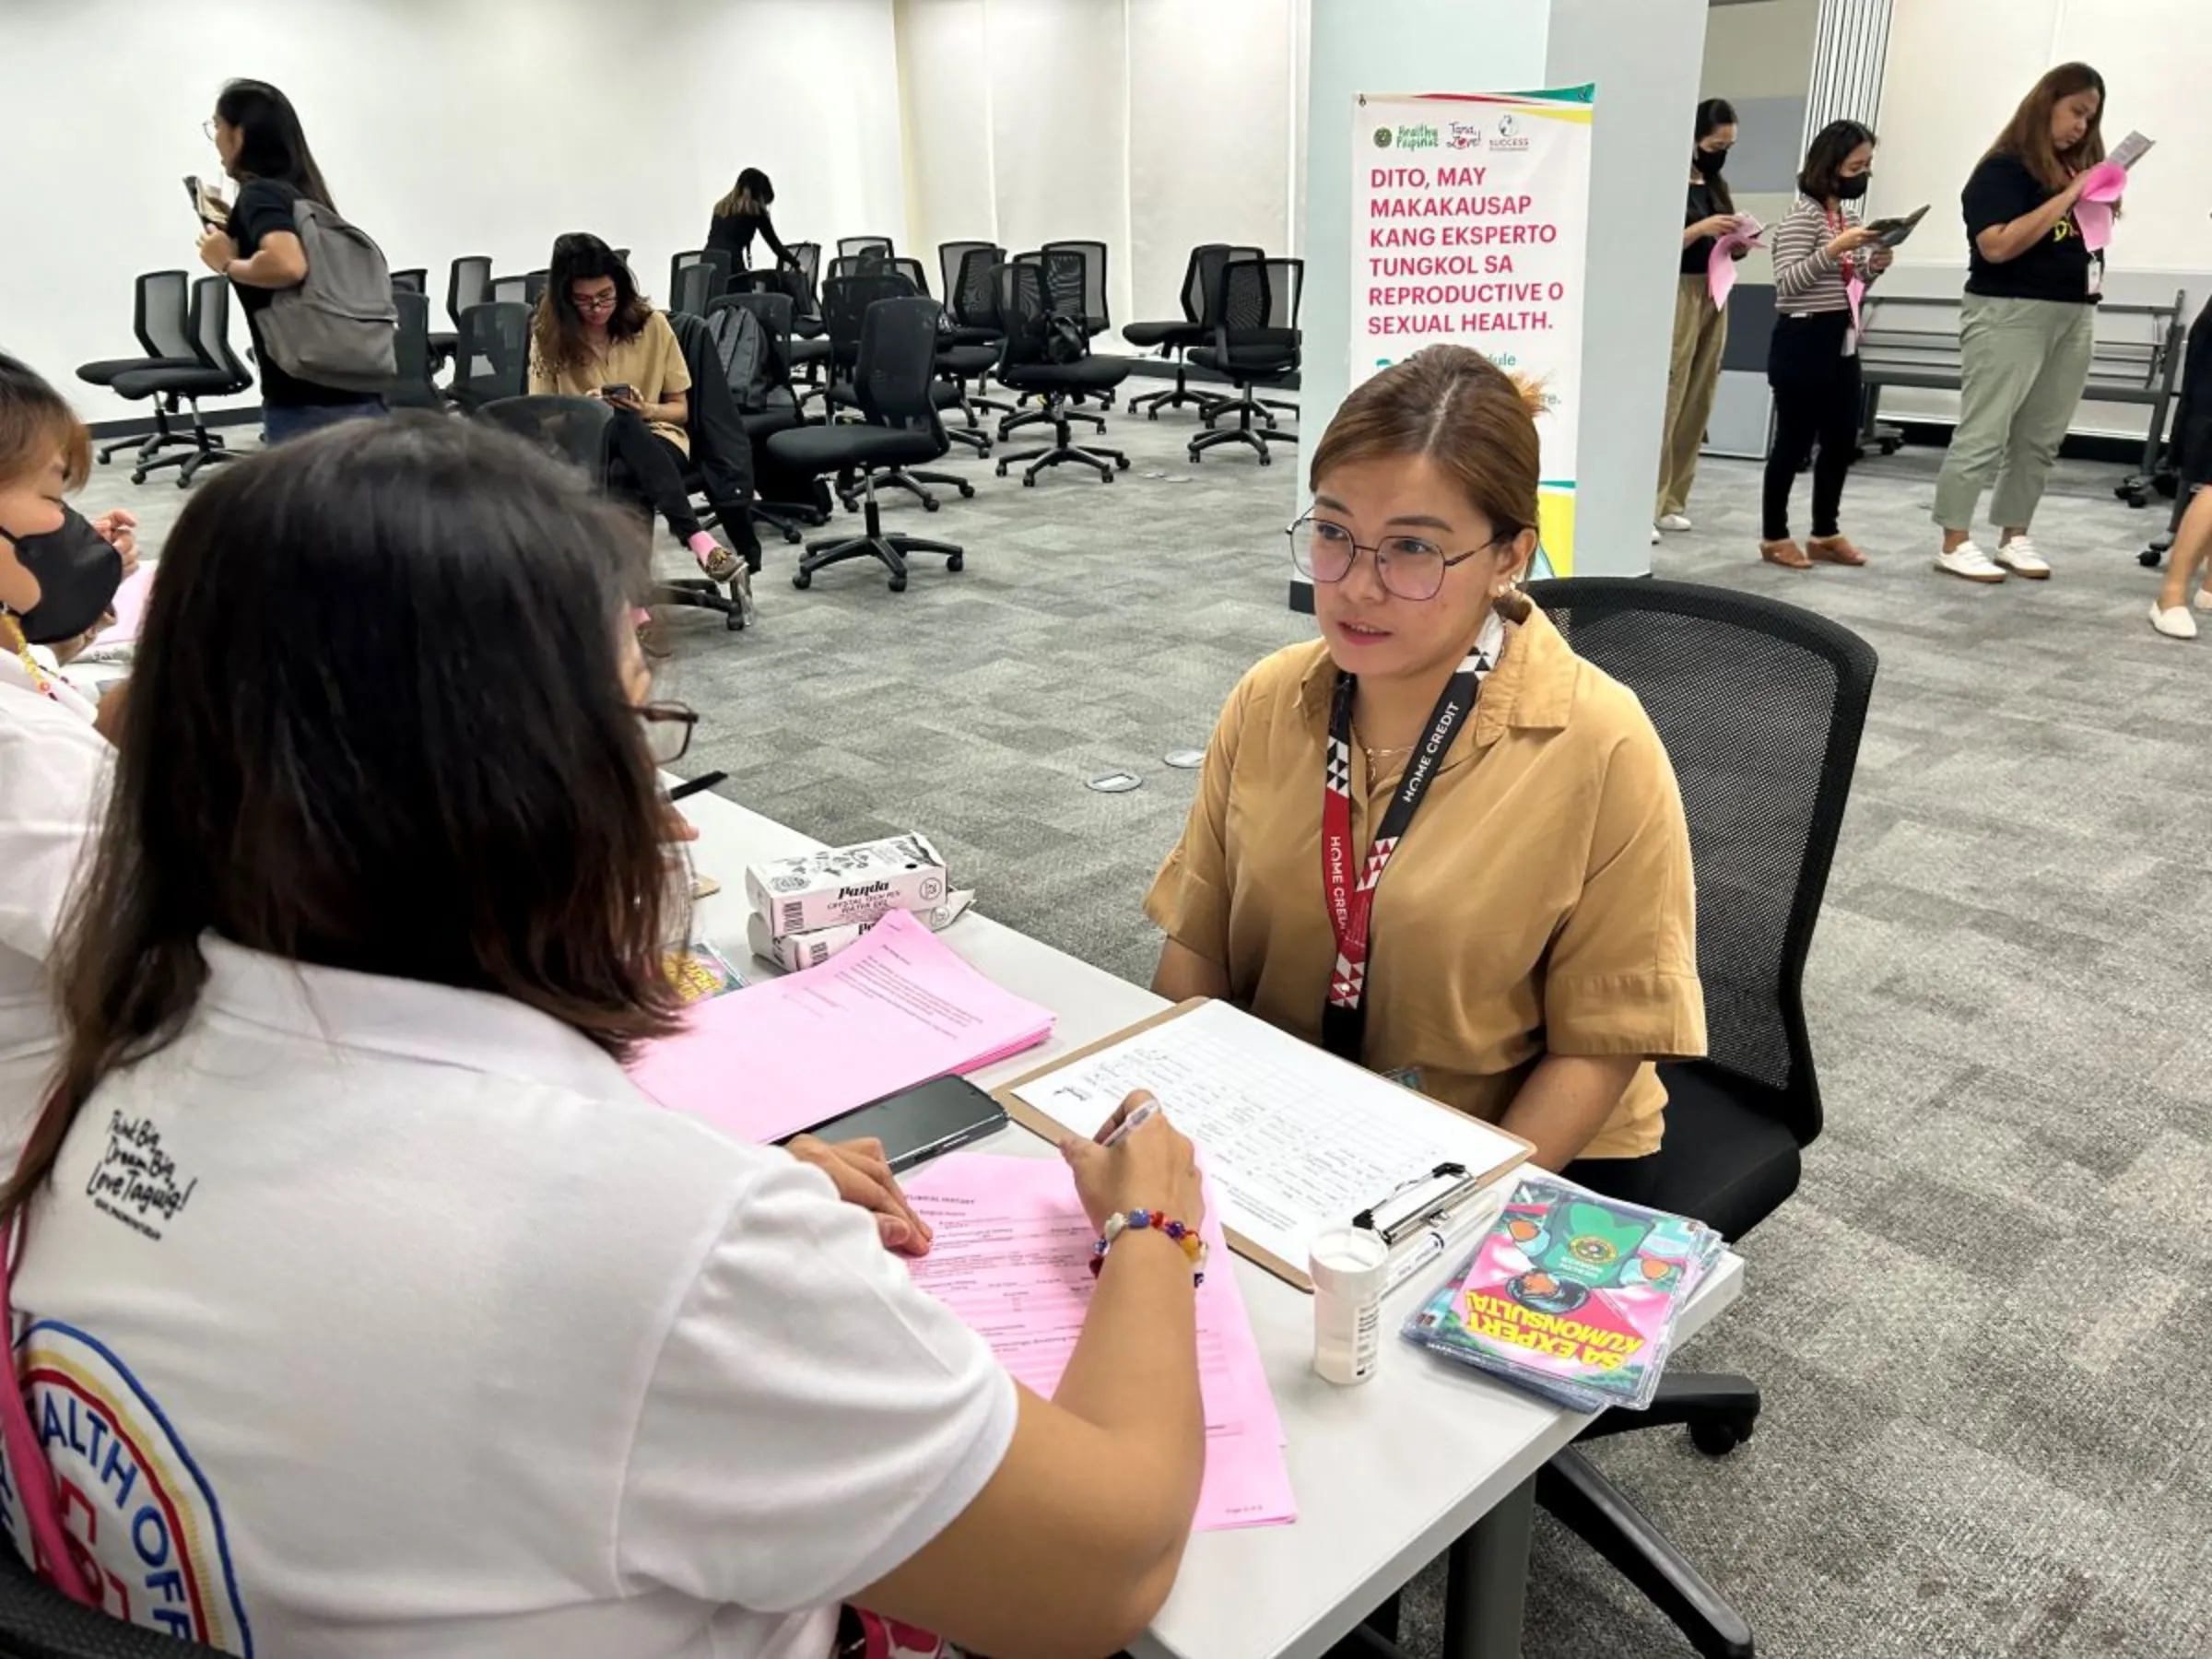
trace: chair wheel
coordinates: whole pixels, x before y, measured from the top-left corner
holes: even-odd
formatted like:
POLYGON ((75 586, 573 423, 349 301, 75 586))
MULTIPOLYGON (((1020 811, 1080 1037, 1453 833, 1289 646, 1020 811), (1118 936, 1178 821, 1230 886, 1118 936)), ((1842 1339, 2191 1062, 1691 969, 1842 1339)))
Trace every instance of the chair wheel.
POLYGON ((796 526, 785 527, 782 533, 784 541, 789 544, 797 544, 801 539, 801 532, 796 526))
POLYGON ((907 578, 903 575, 894 575, 889 578, 888 585, 891 593, 901 593, 905 591, 908 584, 907 578))
POLYGON ((2138 564, 2147 569, 2156 569, 2161 561, 2161 553, 2156 548, 2147 548, 2137 554, 2138 564))
POLYGON ((1033 488, 1036 481, 1035 475, 1025 473, 1022 480, 1023 486, 1033 488))
POLYGON ((803 571, 794 574, 793 584, 795 588, 803 591, 810 588, 812 577, 809 572, 803 571))
POLYGON ((1128 469, 1131 464, 1125 455, 1117 455, 1114 459, 1114 464, 1117 470, 1124 471, 1128 469))
POLYGON ((955 554, 948 557, 946 569, 950 572, 957 573, 964 570, 964 555, 955 554))
POLYGON ((1158 418, 1158 411, 1157 406, 1147 409, 1147 419, 1157 421, 1158 418))
POLYGON ((1698 1451, 1709 1456, 1718 1457, 1726 1455, 1743 1442, 1754 1436, 1756 1418, 1749 1415, 1732 1418, 1693 1422, 1689 1427, 1690 1439, 1698 1451))
POLYGON ((975 492, 973 487, 963 480, 959 487, 960 496, 964 499, 972 498, 975 492))
POLYGON ((1258 454, 1259 464, 1264 466, 1271 465, 1272 461, 1271 455, 1263 448, 1258 454))
POLYGON ((1100 473, 1100 483, 1105 484, 1111 484, 1114 478, 1114 473, 1109 469, 1100 473))
POLYGON ((1006 462, 1002 461, 996 464, 996 476, 1003 478, 1007 476, 1008 468, 1006 462))
POLYGON ((1200 464, 1202 460, 1203 452, 1193 448, 1188 454, 1188 458, 1191 464, 1194 465, 1200 464))
POLYGON ((725 630, 735 632, 743 631, 747 625, 741 615, 733 611, 725 617, 725 630))

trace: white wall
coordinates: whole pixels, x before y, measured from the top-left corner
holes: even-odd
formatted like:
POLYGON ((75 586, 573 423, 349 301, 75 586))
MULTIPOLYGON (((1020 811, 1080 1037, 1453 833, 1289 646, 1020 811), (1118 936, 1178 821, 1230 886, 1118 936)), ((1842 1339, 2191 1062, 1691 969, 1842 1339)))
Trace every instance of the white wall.
POLYGON ((743 165, 761 165, 777 182, 779 228, 788 240, 898 229, 903 218, 892 0, 199 0, 181 10, 116 0, 6 0, 0 22, 0 107, 18 142, 12 206, 20 250, 37 227, 38 257, 0 261, 0 334, 97 420, 147 412, 74 380, 78 361, 131 354, 131 278, 144 269, 195 266, 193 223, 179 178, 220 171, 201 126, 224 79, 241 73, 276 82, 293 98, 339 206, 381 241, 394 266, 428 265, 440 308, 447 263, 458 253, 490 253, 502 272, 541 267, 558 232, 584 228, 628 247, 650 292, 665 288, 669 255, 702 242, 710 209, 743 165))
MULTIPOLYGON (((1901 250, 1895 277, 1899 292, 1957 293, 1967 253, 1958 204, 1963 181, 2037 77, 2051 65, 2077 57, 2094 64, 2106 78, 2110 100, 2103 124, 2109 145, 2136 127, 2157 139, 2159 147, 2138 166, 2108 257, 2107 294, 2113 301, 2164 302, 2186 288, 2193 314, 2212 287, 2212 105, 2204 76, 2212 62, 2212 6, 2200 0, 1925 0, 1897 6, 1891 27, 1869 211, 1888 215, 1933 204, 1927 225, 1901 250)), ((2141 436, 2147 416, 2138 408, 2091 406, 2077 418, 2075 429, 2141 436)), ((1948 419, 1957 410, 1952 394, 1890 392, 1884 396, 1884 411, 1948 419)))
MULTIPOLYGON (((1638 575, 1649 571, 1651 482, 1656 477, 1676 289, 1676 263, 1665 254, 1677 241, 1684 167, 1700 74, 1699 28, 1704 22, 1705 0, 1552 0, 1547 86, 1597 85, 1592 148, 1581 409, 1577 438, 1575 574, 1638 575)), ((1748 6, 1713 11, 1712 28, 1733 11, 1760 9, 1748 6)))
POLYGON ((1180 288, 1193 244, 1230 241, 1282 252, 1293 246, 1296 0, 896 0, 910 193, 905 241, 936 276, 935 247, 945 241, 988 238, 1015 252, 1054 239, 1101 240, 1108 244, 1109 307, 1115 323, 1180 316, 1180 288))

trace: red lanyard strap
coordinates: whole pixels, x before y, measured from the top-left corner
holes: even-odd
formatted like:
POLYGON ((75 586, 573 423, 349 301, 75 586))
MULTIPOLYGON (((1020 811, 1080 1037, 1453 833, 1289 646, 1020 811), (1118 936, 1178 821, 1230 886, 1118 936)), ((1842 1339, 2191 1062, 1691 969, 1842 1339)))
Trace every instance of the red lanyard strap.
POLYGON ((1472 649, 1453 676, 1435 706, 1427 736, 1414 753, 1384 814, 1356 884, 1350 875, 1354 843, 1350 794, 1352 722, 1357 677, 1340 671, 1335 687, 1324 769, 1322 872, 1337 952, 1323 1016, 1322 1043, 1328 1052, 1357 1062, 1361 1061, 1366 1020, 1365 991, 1374 892, 1441 764, 1452 740, 1476 707, 1483 681, 1497 665, 1504 646, 1504 623, 1493 609, 1472 649))
POLYGON ((12 1277, 28 1233, 28 1206, 0 1238, 0 1339, 6 1342, 8 1359, 6 1377, 0 1377, 0 1443, 5 1445, 6 1462, 30 1532, 34 1554, 33 1569, 44 1581, 81 1606, 98 1607, 102 1604, 73 1537, 65 1530, 59 1488, 29 1411, 23 1377, 17 1371, 16 1324, 12 1304, 12 1277))
MULTIPOLYGON (((1849 222, 1840 210, 1830 210, 1823 208, 1824 214, 1831 239, 1841 234, 1849 222)), ((1857 276, 1857 267, 1855 254, 1847 253, 1840 256, 1839 263, 1841 276, 1847 285, 1857 276)))

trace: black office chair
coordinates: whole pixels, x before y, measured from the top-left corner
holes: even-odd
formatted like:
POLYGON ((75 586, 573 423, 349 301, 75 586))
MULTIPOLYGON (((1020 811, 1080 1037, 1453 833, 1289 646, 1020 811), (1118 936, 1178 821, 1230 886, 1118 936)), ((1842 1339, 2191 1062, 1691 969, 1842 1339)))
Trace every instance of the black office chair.
MULTIPOLYGON (((142 349, 139 355, 124 359, 94 360, 78 366, 77 378, 90 384, 111 388, 116 377, 126 372, 164 368, 191 369, 201 363, 193 345, 189 309, 191 277, 182 269, 141 274, 135 282, 133 331, 142 349)), ((141 460, 182 445, 194 445, 194 440, 172 429, 168 418, 179 411, 180 400, 173 393, 154 399, 154 432, 114 440, 97 450, 98 461, 106 465, 118 451, 135 447, 141 460)))
POLYGON ((1191 349, 1189 359, 1225 374, 1238 389, 1239 397, 1213 401, 1204 411, 1208 425, 1226 413, 1239 414, 1236 428, 1201 432, 1189 441, 1188 455, 1195 465, 1206 449, 1225 443, 1241 443, 1256 451, 1262 465, 1271 464, 1270 443, 1296 441, 1296 432, 1277 429, 1273 418, 1253 394, 1257 384, 1283 384, 1300 368, 1301 338, 1298 324, 1302 282, 1302 260, 1279 258, 1230 259, 1221 267, 1212 344, 1191 349), (1265 424, 1254 428, 1255 414, 1265 424))
MULTIPOLYGON (((1111 483, 1116 471, 1128 468, 1128 457, 1118 451, 1075 446, 1071 440, 1068 398, 1080 394, 1105 394, 1127 377, 1128 359, 1090 355, 1084 340, 1084 355, 1069 361, 1053 361, 1053 318, 1063 315, 1050 298, 1053 268, 1076 263, 1073 255, 1059 253, 1044 258, 1022 258, 998 268, 1000 322, 1006 332, 996 378, 1017 393, 1036 394, 1043 400, 1041 408, 1006 417, 999 424, 1000 440, 1025 424, 1049 422, 1056 438, 1053 447, 1002 456, 995 465, 999 477, 1006 476, 1010 464, 1027 462, 1022 484, 1033 488, 1038 472, 1073 460, 1098 469, 1102 482, 1111 483)), ((1101 432, 1104 421, 1087 416, 1101 432)))
POLYGON ((0 1544, 0 1654, 8 1659, 220 1659, 221 1650, 135 1625, 76 1603, 33 1575, 11 1545, 0 1544))
POLYGON ((724 530, 724 539, 745 559, 746 571, 725 587, 701 573, 656 582, 660 596, 669 603, 713 611, 723 616, 729 631, 742 630, 752 618, 749 574, 760 571, 762 558, 750 508, 754 488, 751 444, 724 371, 716 340, 705 317, 679 312, 668 314, 692 382, 687 400, 688 454, 679 472, 688 493, 702 501, 701 525, 724 530))
MULTIPOLYGON (((866 313, 871 305, 891 298, 921 298, 935 309, 935 302, 914 294, 910 276, 883 261, 867 275, 831 279, 825 285, 824 308, 838 375, 829 391, 829 409, 833 419, 837 406, 860 407, 854 378, 860 356, 866 313)), ((900 465, 877 473, 866 481, 870 488, 899 488, 915 496, 928 512, 937 512, 940 501, 925 486, 936 483, 955 487, 963 498, 973 496, 973 486, 956 474, 915 470, 900 465)), ((857 510, 863 493, 862 483, 841 477, 834 488, 847 511, 857 510)), ((946 388, 935 382, 929 394, 934 402, 943 397, 946 388)))
POLYGON ((397 315, 396 347, 397 371, 394 383, 385 394, 387 403, 396 408, 414 408, 442 412, 450 406, 444 392, 435 383, 429 346, 429 300, 422 291, 399 288, 395 279, 393 297, 397 315))
POLYGON ((1005 335, 998 314, 998 267, 1006 262, 1005 251, 993 244, 960 244, 964 247, 954 282, 947 288, 947 311, 954 324, 952 349, 940 351, 940 365, 974 363, 973 349, 982 347, 989 355, 971 371, 975 383, 973 391, 963 390, 963 404, 968 409, 1010 416, 1018 412, 1013 405, 986 396, 990 375, 1000 359, 1005 335))
POLYGON ((252 389, 253 378, 230 346, 229 336, 230 286, 228 277, 209 275, 192 283, 187 326, 194 359, 190 367, 166 366, 126 370, 112 376, 109 389, 128 400, 168 399, 172 409, 179 399, 191 409, 192 427, 183 453, 141 453, 133 469, 132 482, 142 485, 150 472, 177 465, 179 488, 186 487, 202 468, 235 458, 221 437, 206 429, 200 409, 201 398, 235 395, 252 389))
MULTIPOLYGON (((877 467, 899 469, 945 454, 947 443, 934 398, 937 306, 919 296, 876 299, 863 310, 862 338, 852 389, 866 420, 857 423, 799 428, 777 433, 769 440, 770 453, 780 462, 818 475, 858 471, 864 480, 865 527, 863 536, 831 538, 808 544, 794 582, 800 589, 808 588, 817 571, 860 557, 874 557, 889 571, 889 590, 901 593, 908 583, 907 556, 916 553, 944 555, 950 572, 964 567, 964 553, 956 545, 884 533, 873 480, 877 467)), ((851 297, 838 297, 835 284, 827 303, 832 312, 851 297)), ((856 278, 855 288, 879 279, 856 278)))
MULTIPOLYGON (((1054 306, 1078 317, 1087 335, 1094 339, 1112 328, 1107 293, 1107 244, 1095 241, 1060 241, 1042 243, 1038 253, 1044 257, 1054 306), (1079 283, 1074 274, 1079 270, 1079 283)), ((1075 394, 1077 403, 1097 394, 1103 408, 1112 409, 1114 399, 1111 389, 1075 394)))
POLYGON ((488 301, 492 262, 490 256, 458 256, 451 262, 445 308, 453 332, 432 331, 429 337, 434 365, 452 360, 457 349, 461 316, 469 307, 488 301))
POLYGON ((669 276, 667 311, 687 312, 704 317, 712 301, 729 290, 732 264, 730 253, 723 249, 703 249, 677 253, 672 257, 669 276))
POLYGON ((986 241, 966 241, 941 243, 939 249, 941 290, 947 309, 955 323, 953 337, 959 344, 995 344, 998 336, 997 329, 961 322, 958 301, 964 289, 963 267, 970 253, 980 253, 985 256, 984 269, 1005 262, 1005 250, 986 241))
MULTIPOLYGON (((1578 578, 1535 582, 1528 590, 1577 652, 1635 691, 1667 748, 1687 813, 1696 878, 1699 968, 1707 1007, 1708 1058, 1660 1067, 1669 1095, 1662 1150, 1637 1162, 1655 1184, 1645 1202, 1704 1220, 1735 1241, 1779 1206, 1798 1185, 1801 1150, 1821 1133, 1822 1109, 1802 1000, 1803 974, 1845 809, 1878 659, 1871 645, 1840 625, 1791 605, 1717 586, 1638 579, 1578 578)), ((1575 1448, 1567 1449, 1538 1473, 1536 1500, 1621 1571, 1711 1659, 1749 1659, 1752 1633, 1714 1588, 1575 1448)), ((1719 1455, 1751 1435, 1760 1404, 1750 1380, 1668 1370, 1649 1409, 1602 1413, 1583 1439, 1684 1423, 1700 1450, 1719 1455)))
MULTIPOLYGON (((800 541, 799 522, 820 526, 829 517, 823 504, 795 500, 796 494, 814 492, 793 488, 791 476, 770 457, 766 441, 775 433, 806 424, 790 372, 794 303, 789 293, 769 289, 751 289, 724 295, 711 305, 707 321, 711 329, 717 328, 721 314, 733 310, 745 311, 758 322, 766 336, 767 351, 759 389, 732 385, 739 419, 751 444, 755 488, 752 517, 779 530, 788 543, 800 541)), ((805 475, 807 485, 815 485, 811 475, 805 475)))
POLYGON ((878 236, 861 236, 839 240, 837 248, 838 257, 853 259, 867 255, 877 255, 888 259, 896 251, 891 238, 878 236))
POLYGON ((1157 419, 1159 409, 1193 405, 1203 413, 1228 400, 1216 394, 1191 391, 1187 382, 1187 352, 1212 342, 1221 269, 1232 258, 1265 258, 1263 249, 1227 244, 1202 244, 1192 249, 1181 294, 1183 317, 1179 320, 1131 324, 1123 327, 1123 335, 1131 344, 1158 352, 1176 363, 1173 389, 1130 397, 1125 406, 1132 413, 1142 407, 1149 419, 1157 419))
POLYGON ((404 291, 427 295, 428 267, 413 267, 390 271, 391 285, 394 293, 404 291))
MULTIPOLYGON (((988 456, 993 442, 989 434, 982 429, 977 411, 966 394, 967 376, 986 371, 999 355, 994 345, 959 343, 958 329, 939 323, 937 360, 940 379, 935 393, 940 410, 959 409, 966 424, 947 428, 949 440, 973 448, 979 456, 988 456)), ((925 298, 931 297, 926 270, 920 260, 897 255, 884 259, 882 266, 906 281, 914 294, 925 298)))
POLYGON ((527 394, 531 311, 519 301, 494 301, 470 307, 462 313, 451 398, 465 412, 475 413, 495 401, 520 397, 527 394))

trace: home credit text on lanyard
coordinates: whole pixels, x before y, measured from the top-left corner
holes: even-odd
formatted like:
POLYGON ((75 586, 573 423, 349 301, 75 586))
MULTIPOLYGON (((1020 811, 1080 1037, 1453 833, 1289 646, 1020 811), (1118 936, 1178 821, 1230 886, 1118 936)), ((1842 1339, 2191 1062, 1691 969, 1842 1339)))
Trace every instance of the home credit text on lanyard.
POLYGON ((1496 665, 1504 645, 1504 625, 1493 609, 1472 649, 1453 676, 1433 712, 1427 737, 1416 750, 1387 806, 1356 884, 1350 875, 1354 843, 1350 793, 1353 703, 1357 683, 1354 676, 1340 672, 1335 688, 1324 767, 1323 840, 1324 882, 1337 949, 1323 1018, 1322 1044, 1329 1052, 1357 1063, 1361 1061, 1366 1018, 1365 994, 1374 892, 1454 736, 1473 711, 1484 680, 1496 665))

